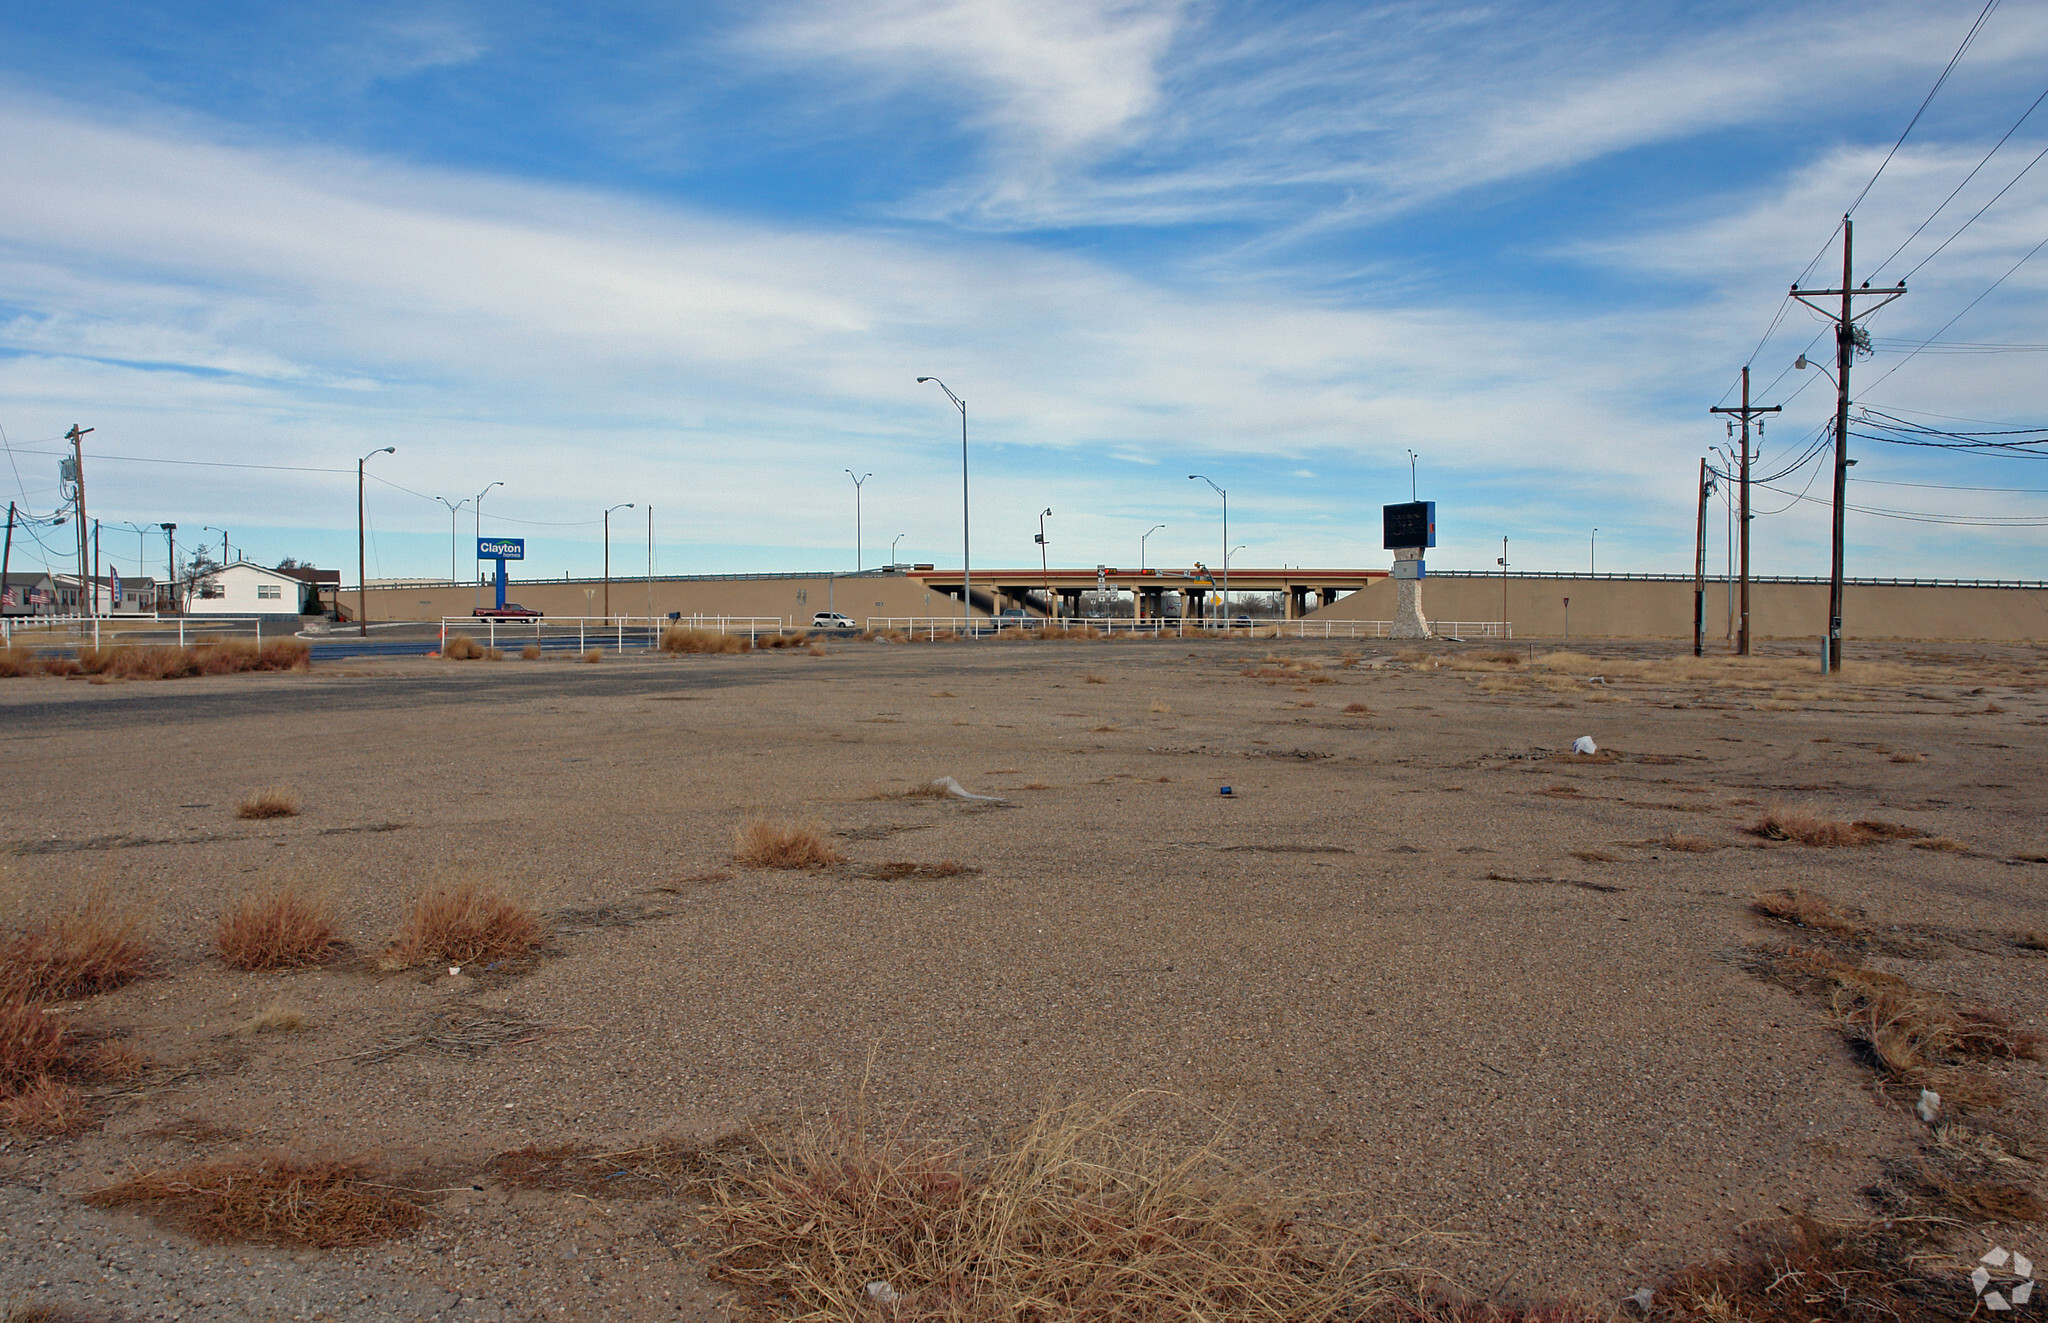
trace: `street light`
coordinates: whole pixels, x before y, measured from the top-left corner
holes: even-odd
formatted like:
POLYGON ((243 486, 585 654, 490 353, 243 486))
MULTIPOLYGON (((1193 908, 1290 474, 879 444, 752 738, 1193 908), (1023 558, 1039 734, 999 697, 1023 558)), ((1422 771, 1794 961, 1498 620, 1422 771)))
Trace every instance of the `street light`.
POLYGON ((1589 578, 1597 576, 1597 534, 1599 530, 1595 526, 1589 538, 1589 578))
POLYGON ((899 533, 891 542, 890 564, 893 565, 897 564, 896 548, 901 539, 908 534, 899 533))
POLYGON ((1154 526, 1141 536, 1141 549, 1140 572, 1141 576, 1145 571, 1146 542, 1153 533, 1163 530, 1166 526, 1162 523, 1154 526))
POLYGON ((178 606, 177 587, 177 572, 175 550, 175 533, 178 526, 175 522, 165 522, 158 525, 166 536, 166 548, 167 580, 171 605, 175 610, 178 606))
POLYGON ((963 627, 971 621, 971 543, 969 513, 967 407, 965 400, 956 395, 940 378, 926 376, 918 378, 918 384, 937 383, 960 412, 962 425, 963 554, 963 627))
POLYGON ((1189 474, 1189 480, 1200 479, 1218 493, 1222 503, 1222 541, 1225 549, 1223 561, 1222 605, 1227 629, 1229 614, 1229 565, 1228 518, 1227 492, 1203 474, 1189 474))
POLYGON ((480 606, 481 566, 480 546, 481 534, 481 507, 484 497, 497 486, 505 485, 501 480, 490 484, 481 492, 470 498, 474 503, 473 510, 475 521, 475 538, 479 548, 473 564, 476 581, 473 591, 473 607, 480 606))
POLYGON ((202 526, 202 531, 208 531, 221 532, 223 536, 223 551, 222 564, 224 568, 229 562, 229 535, 227 530, 222 529, 211 526, 202 526))
POLYGON ((1794 368, 1800 370, 1813 369, 1819 371, 1833 383, 1838 385, 1835 376, 1827 370, 1825 366, 1816 361, 1809 359, 1802 353, 1795 359, 1794 368))
POLYGON ((460 508, 469 504, 469 499, 451 503, 444 497, 434 497, 449 508, 451 516, 451 588, 458 582, 457 571, 457 564, 459 549, 456 515, 460 508))
POLYGON ((619 509, 635 508, 634 503, 623 503, 606 509, 603 516, 604 562, 604 611, 607 625, 610 621, 609 602, 610 575, 609 568, 609 514, 619 509))
POLYGON ((862 550, 861 517, 861 489, 865 481, 873 476, 872 473, 856 476, 850 468, 843 471, 853 480, 856 490, 856 573, 861 572, 863 555, 862 550))
POLYGON ((1504 534, 1502 555, 1497 562, 1501 568, 1502 596, 1501 622, 1500 637, 1505 641, 1508 637, 1508 570, 1509 566, 1508 553, 1508 537, 1504 534))
POLYGON ((1416 467, 1417 453, 1410 449, 1406 451, 1411 463, 1411 502, 1417 500, 1416 467))
POLYGON ((1054 600, 1049 584, 1049 572, 1047 558, 1047 538, 1045 532, 1044 520, 1053 514, 1052 508, 1047 508, 1039 515, 1039 531, 1035 539, 1041 550, 1042 589, 1045 593, 1048 606, 1048 619, 1058 614, 1053 610, 1054 600))
POLYGON ((358 508, 359 538, 359 637, 367 637, 367 594, 366 577, 364 473, 367 460, 378 453, 395 454, 395 447, 385 447, 373 451, 359 458, 358 466, 359 476, 358 508))

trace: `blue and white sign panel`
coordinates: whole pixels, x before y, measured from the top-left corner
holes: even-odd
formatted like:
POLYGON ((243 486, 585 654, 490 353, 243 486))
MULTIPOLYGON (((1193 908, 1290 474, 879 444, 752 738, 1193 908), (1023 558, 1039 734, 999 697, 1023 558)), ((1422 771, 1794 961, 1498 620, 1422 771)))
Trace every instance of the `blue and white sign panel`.
POLYGON ((479 538, 477 556, 481 559, 524 560, 524 538, 479 538))

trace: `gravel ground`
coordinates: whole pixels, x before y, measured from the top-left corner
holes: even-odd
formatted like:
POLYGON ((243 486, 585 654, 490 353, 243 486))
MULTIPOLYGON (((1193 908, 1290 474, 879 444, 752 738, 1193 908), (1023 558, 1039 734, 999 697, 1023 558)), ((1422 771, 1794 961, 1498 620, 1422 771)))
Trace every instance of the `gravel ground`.
MULTIPOLYGON (((162 1065, 75 1140, 7 1139, 0 1151, 0 1299, 68 1305, 96 1318, 722 1318, 689 1252, 687 1207, 504 1189, 480 1173, 491 1154, 532 1143, 706 1139, 864 1103, 922 1136, 986 1144, 1054 1098, 1160 1091, 1141 1118, 1171 1137, 1205 1141, 1400 1261, 1477 1292, 1614 1301, 1673 1266, 1726 1251, 1739 1224, 1789 1208, 1855 1216, 1882 1161, 1914 1153, 1925 1127, 1886 1101, 1810 1003, 1751 977, 1732 956, 1774 932, 1746 906, 1758 889, 1805 885, 1914 935, 1920 953, 1882 964, 2044 1028, 2043 957, 1999 936, 2043 923, 2042 652, 2024 647, 1867 648, 1887 665, 1871 682, 1541 679, 1404 662, 1384 643, 1345 667, 1339 642, 844 645, 827 654, 520 663, 370 662, 300 674, 106 685, 36 679, 0 683, 0 734, 17 769, 1 812, 6 916, 17 924, 98 883, 149 902, 164 973, 66 1012, 129 1037, 162 1065), (265 1149, 372 1156, 442 1192, 428 1231, 372 1250, 321 1253, 199 1247, 132 1214, 94 1212, 77 1197, 129 1171, 265 1149), (209 957, 215 918, 250 887, 290 879, 327 890, 359 952, 380 948, 423 886, 487 878, 557 916, 552 953, 531 970, 234 974, 209 957), (1771 803, 1908 822, 1966 847, 1819 850, 1761 841, 1743 831, 1771 803), (851 862, 806 874, 734 868, 731 832, 748 811, 820 821, 851 862), (545 1034, 474 1056, 374 1050, 440 1014, 520 1016, 545 1034), (300 795, 298 818, 243 823, 234 804, 274 784, 300 795), (306 1012, 304 1032, 239 1038, 234 1027, 276 1001, 306 1012), (946 774, 1001 804, 879 797, 946 774), (955 877, 874 877, 883 861, 966 865, 955 877), (1564 752, 1582 734, 1615 755, 1576 761, 1564 752), (609 906, 617 927, 565 912, 609 906)), ((2043 1068, 2020 1062, 2009 1082, 2039 1106, 2043 1068)), ((1618 659, 1677 655, 1645 644, 1599 650, 1618 659)))

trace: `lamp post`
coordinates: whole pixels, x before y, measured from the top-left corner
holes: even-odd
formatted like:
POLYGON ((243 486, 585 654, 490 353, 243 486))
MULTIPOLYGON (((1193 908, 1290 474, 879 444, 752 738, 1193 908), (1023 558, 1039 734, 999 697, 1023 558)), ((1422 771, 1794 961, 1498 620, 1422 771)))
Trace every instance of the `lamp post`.
POLYGON ((856 476, 850 468, 843 471, 853 480, 856 490, 856 574, 862 570, 863 553, 862 549, 861 490, 865 481, 874 475, 870 473, 856 476))
POLYGON ((1411 502, 1417 501, 1416 465, 1417 453, 1410 449, 1406 451, 1411 463, 1411 502))
POLYGON ((620 509, 636 508, 633 503, 623 503, 606 509, 603 516, 604 537, 604 609, 606 624, 610 622, 609 601, 610 578, 609 565, 609 514, 620 509))
POLYGON ((444 497, 434 497, 450 510, 451 518, 451 588, 458 582, 457 571, 457 563, 459 552, 459 546, 456 516, 460 508, 469 504, 468 499, 451 503, 444 497))
POLYGON ((1053 514, 1052 508, 1046 508, 1039 516, 1039 531, 1035 539, 1041 550, 1042 587, 1047 599, 1049 620, 1057 614, 1053 609, 1054 599, 1049 586, 1049 572, 1047 556, 1047 542, 1044 520, 1053 514))
POLYGON ((1501 621, 1501 637, 1504 641, 1508 636, 1507 626, 1508 616, 1507 598, 1508 594, 1508 537, 1504 534, 1502 554, 1497 563, 1501 566, 1502 598, 1501 621))
POLYGON ((228 531, 214 526, 202 526, 202 531, 221 532, 223 536, 223 549, 222 566, 228 565, 230 548, 228 531))
POLYGON ((1141 536, 1141 547, 1140 570, 1141 575, 1145 572, 1146 554, 1146 542, 1153 533, 1163 530, 1166 526, 1162 523, 1154 526, 1141 536))
POLYGON ((900 533, 891 541, 891 547, 890 560, 891 566, 897 564, 896 553, 897 545, 905 534, 900 533))
MULTIPOLYGON (((497 486, 505 485, 501 480, 490 484, 473 498, 474 531, 476 542, 480 544, 481 534, 481 507, 484 497, 497 486)), ((480 606, 480 594, 481 576, 480 569, 481 559, 479 551, 473 562, 473 571, 475 575, 476 583, 473 587, 473 607, 480 606)))
POLYGON ((940 379, 928 376, 917 378, 919 384, 936 383, 960 412, 962 427, 963 557, 963 627, 971 623, 971 545, 969 509, 967 404, 940 379))
POLYGON ((1222 505, 1222 541, 1224 548, 1222 594, 1222 604, 1227 632, 1229 613, 1229 557, 1227 491, 1216 484, 1205 475, 1189 474, 1189 480, 1199 479, 1207 484, 1219 495, 1222 505))
POLYGON ((384 447, 373 451, 359 458, 358 466, 359 476, 358 507, 359 541, 359 637, 367 637, 367 608, 365 516, 365 503, 364 490, 366 461, 378 453, 395 454, 395 447, 384 447))

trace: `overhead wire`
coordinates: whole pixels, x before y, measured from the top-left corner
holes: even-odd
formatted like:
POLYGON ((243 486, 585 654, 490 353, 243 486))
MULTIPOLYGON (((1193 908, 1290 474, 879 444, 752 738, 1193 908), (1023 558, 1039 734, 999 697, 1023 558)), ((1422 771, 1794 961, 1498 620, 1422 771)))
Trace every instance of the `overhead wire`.
POLYGON ((2000 0, 1988 0, 1930 90, 1881 163, 1844 214, 1852 216, 1886 169, 1978 35, 1986 21, 2000 0))
MULTIPOLYGON (((1974 178, 2042 103, 2048 100, 2048 88, 2044 88, 2043 92, 2029 106, 2009 128, 1977 164, 1915 229, 1893 252, 1871 272, 1871 279, 1876 279, 1880 273, 1906 249, 1946 207, 1974 178)), ((1969 221, 1962 228, 1968 228, 1969 221)), ((1919 265, 1925 265, 1925 258, 1919 265)), ((1953 234, 1948 242, 1953 242, 1953 234)), ((1913 270, 1918 271, 1918 265, 1913 270)), ((1906 278, 1910 278, 1911 271, 1906 278)))
POLYGON ((1868 386, 1864 388, 1865 392, 1873 390, 1930 345, 1993 292, 2045 247, 2048 247, 2048 237, 2044 239, 2017 261, 2003 274, 1933 334, 1919 344, 1868 386))

